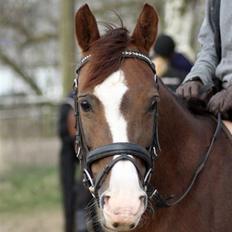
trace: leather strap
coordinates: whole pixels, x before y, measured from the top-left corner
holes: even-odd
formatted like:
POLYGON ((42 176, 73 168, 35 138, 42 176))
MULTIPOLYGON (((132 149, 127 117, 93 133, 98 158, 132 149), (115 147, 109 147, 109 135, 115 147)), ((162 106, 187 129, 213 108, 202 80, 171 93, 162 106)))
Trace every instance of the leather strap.
POLYGON ((87 162, 88 168, 96 161, 104 158, 116 155, 122 155, 127 156, 131 155, 136 157, 144 161, 147 168, 147 169, 153 166, 153 159, 151 159, 150 155, 147 150, 140 146, 140 145, 129 143, 113 143, 100 147, 99 147, 92 151, 90 151, 87 157, 87 162))

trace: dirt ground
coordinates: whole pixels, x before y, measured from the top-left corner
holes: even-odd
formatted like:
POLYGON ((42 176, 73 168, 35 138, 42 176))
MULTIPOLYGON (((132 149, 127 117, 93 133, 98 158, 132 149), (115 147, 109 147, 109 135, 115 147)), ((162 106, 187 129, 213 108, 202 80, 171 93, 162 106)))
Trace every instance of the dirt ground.
POLYGON ((50 211, 42 212, 36 212, 18 215, 14 215, 12 218, 12 215, 0 215, 0 231, 3 232, 62 232, 63 230, 63 223, 61 210, 48 210, 50 211))

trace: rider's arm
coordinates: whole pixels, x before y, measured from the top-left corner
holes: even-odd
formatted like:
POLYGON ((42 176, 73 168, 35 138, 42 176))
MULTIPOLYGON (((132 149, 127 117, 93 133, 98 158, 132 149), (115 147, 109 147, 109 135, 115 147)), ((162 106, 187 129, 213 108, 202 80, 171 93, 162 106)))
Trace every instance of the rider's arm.
POLYGON ((232 9, 232 1, 230 0, 223 0, 225 1, 221 1, 221 10, 220 8, 221 14, 220 20, 221 30, 221 41, 222 47, 221 45, 222 53, 222 58, 220 63, 217 68, 216 72, 216 76, 220 79, 221 79, 223 83, 223 87, 226 88, 232 85, 232 29, 231 24, 232 26, 232 13, 231 15, 232 9))
POLYGON ((201 49, 199 53, 196 61, 191 71, 186 77, 184 81, 184 82, 192 80, 195 80, 195 78, 199 78, 204 84, 212 84, 212 77, 214 76, 217 64, 218 64, 218 59, 215 47, 214 39, 214 35, 209 21, 209 8, 207 3, 206 7, 205 18, 201 27, 198 39, 201 45, 201 49))

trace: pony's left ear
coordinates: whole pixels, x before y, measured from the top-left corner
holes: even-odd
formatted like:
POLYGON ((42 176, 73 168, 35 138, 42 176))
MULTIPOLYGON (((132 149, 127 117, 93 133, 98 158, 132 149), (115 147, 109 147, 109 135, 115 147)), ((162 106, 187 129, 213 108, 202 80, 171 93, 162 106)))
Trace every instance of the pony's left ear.
POLYGON ((151 5, 147 4, 145 4, 139 17, 137 21, 137 22, 136 26, 132 35, 132 42, 134 45, 148 53, 150 49, 154 43, 157 35, 158 27, 158 21, 159 21, 157 12, 156 11, 151 5))

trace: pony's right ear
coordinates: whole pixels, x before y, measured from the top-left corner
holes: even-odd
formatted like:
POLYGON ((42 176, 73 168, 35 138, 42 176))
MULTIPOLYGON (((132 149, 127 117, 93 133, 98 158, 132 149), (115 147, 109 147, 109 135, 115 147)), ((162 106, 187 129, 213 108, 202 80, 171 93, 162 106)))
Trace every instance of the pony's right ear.
POLYGON ((90 10, 88 5, 86 4, 85 3, 77 12, 75 18, 75 22, 76 36, 78 43, 82 50, 82 52, 84 52, 88 50, 91 44, 95 41, 100 38, 100 36, 95 17, 94 16, 90 10))

